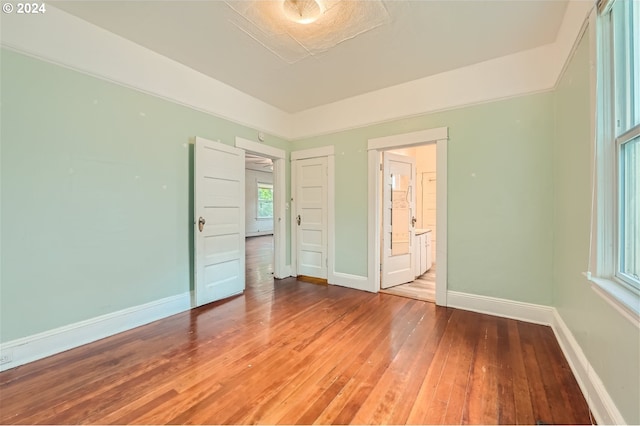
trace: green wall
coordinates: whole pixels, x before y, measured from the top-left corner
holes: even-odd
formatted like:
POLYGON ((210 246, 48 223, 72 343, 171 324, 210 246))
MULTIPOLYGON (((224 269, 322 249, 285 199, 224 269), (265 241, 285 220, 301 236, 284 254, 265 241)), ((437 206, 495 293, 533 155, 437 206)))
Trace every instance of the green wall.
MULTIPOLYGON (((2 126, 1 131, 1 292, 0 341, 4 342, 185 292, 192 288, 192 244, 191 181, 193 158, 193 136, 200 136, 233 145, 236 136, 255 140, 258 131, 130 89, 9 51, 1 50, 1 83, 2 126)), ((267 135, 265 144, 289 151, 289 142, 267 135)), ((287 164, 287 188, 289 180, 289 169, 287 164)))
MULTIPOLYGON (((0 341, 4 342, 188 291, 191 287, 191 199, 192 137, 196 135, 232 144, 236 135, 255 140, 255 130, 86 75, 7 51, 1 50, 1 248, 0 341)), ((443 126, 449 127, 448 176, 449 290, 556 306, 628 423, 640 423, 638 379, 640 375, 640 339, 637 329, 594 293, 582 275, 588 259, 590 195, 589 94, 588 40, 583 39, 556 91, 432 114, 291 142, 267 135, 266 143, 288 151, 330 145, 336 146, 336 271, 367 276, 367 139, 443 126)))
POLYGON ((552 302, 551 277, 552 255, 552 207, 553 197, 551 156, 553 136, 553 93, 544 93, 433 114, 296 141, 291 149, 296 150, 335 144, 336 210, 336 268, 338 272, 367 276, 367 139, 444 126, 449 127, 448 158, 448 289, 458 291, 548 305, 552 302))
POLYGON ((555 94, 556 136, 553 153, 554 187, 554 227, 553 261, 554 304, 579 344, 628 424, 640 424, 640 335, 638 328, 616 311, 591 289, 590 285, 581 272, 588 270, 591 202, 590 166, 592 162, 590 134, 590 88, 589 37, 585 35, 560 82, 555 94))

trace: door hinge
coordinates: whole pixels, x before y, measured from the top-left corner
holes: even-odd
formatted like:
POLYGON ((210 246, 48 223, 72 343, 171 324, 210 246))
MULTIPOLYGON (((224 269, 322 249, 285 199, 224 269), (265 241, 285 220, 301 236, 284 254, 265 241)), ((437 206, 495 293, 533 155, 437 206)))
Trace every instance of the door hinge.
POLYGON ((383 164, 380 164, 379 167, 380 167, 380 171, 383 171, 383 164))

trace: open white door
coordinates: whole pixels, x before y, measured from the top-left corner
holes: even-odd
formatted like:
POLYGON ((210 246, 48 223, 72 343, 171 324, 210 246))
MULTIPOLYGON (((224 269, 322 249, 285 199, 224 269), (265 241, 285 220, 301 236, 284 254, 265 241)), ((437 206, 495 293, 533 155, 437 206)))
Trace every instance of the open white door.
POLYGON ((195 299, 198 306, 244 292, 245 286, 245 166, 243 150, 216 142, 196 137, 195 148, 194 192, 195 236, 195 299))
POLYGON ((413 245, 415 220, 415 177, 416 171, 414 158, 401 155, 383 152, 383 227, 381 289, 413 281, 415 277, 413 265, 414 257, 414 249, 413 245))
POLYGON ((294 199, 296 207, 296 223, 297 270, 297 274, 327 279, 327 251, 328 231, 327 227, 328 221, 327 194, 328 187, 327 166, 327 157, 295 160, 296 184, 294 199))

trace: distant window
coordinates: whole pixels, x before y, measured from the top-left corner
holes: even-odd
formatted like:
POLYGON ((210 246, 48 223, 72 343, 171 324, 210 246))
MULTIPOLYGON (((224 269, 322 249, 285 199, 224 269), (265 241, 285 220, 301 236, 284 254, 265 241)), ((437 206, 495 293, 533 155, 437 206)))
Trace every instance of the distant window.
POLYGON ((257 219, 273 219, 273 185, 265 183, 258 183, 257 198, 257 219))

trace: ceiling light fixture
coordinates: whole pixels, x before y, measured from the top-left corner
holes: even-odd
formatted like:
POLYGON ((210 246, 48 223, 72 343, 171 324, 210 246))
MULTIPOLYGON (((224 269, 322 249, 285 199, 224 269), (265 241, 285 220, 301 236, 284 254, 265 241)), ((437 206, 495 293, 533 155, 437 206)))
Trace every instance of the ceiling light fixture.
POLYGON ((282 7, 285 16, 290 20, 302 24, 309 24, 314 22, 326 11, 321 0, 283 0, 282 7))

